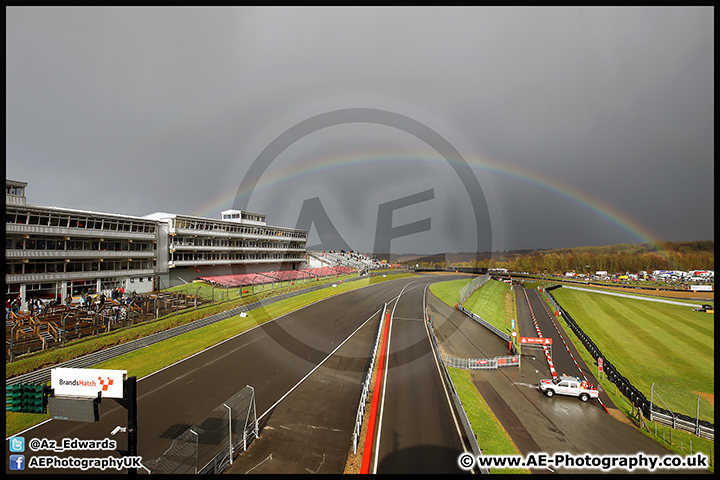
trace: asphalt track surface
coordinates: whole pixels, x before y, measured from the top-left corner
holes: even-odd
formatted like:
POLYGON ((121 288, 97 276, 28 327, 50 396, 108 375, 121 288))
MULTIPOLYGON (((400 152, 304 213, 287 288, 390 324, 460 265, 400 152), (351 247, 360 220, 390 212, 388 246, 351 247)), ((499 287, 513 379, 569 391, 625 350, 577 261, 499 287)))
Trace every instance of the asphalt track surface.
MULTIPOLYGON (((360 393, 360 384, 383 303, 393 302, 407 284, 407 295, 401 296, 396 308, 391 333, 386 403, 378 453, 377 472, 416 472, 415 465, 423 465, 423 472, 456 470, 457 455, 463 448, 444 409, 442 387, 437 382, 437 367, 431 367, 421 331, 420 293, 427 283, 461 277, 426 275, 392 280, 324 300, 264 324, 138 381, 138 453, 144 462, 161 456, 176 437, 193 425, 203 425, 211 411, 248 384, 254 387, 261 434, 233 463, 226 473, 341 473, 349 450, 360 393)), ((474 382, 523 455, 539 452, 556 453, 630 454, 639 453, 662 455, 671 453, 627 424, 613 418, 596 400, 584 403, 573 397, 544 397, 536 387, 538 380, 551 375, 542 349, 524 349, 522 353, 522 367, 470 371, 474 382)), ((490 357, 507 354, 507 344, 471 319, 428 294, 426 311, 433 316, 435 331, 443 351, 459 357, 490 357)), ((110 435, 114 427, 126 424, 126 410, 107 398, 100 404, 101 418, 97 423, 49 421, 20 434, 27 439, 116 439, 118 451, 25 452, 27 456, 119 457, 127 447, 124 434, 110 435)), ((592 372, 566 339, 568 351, 560 338, 565 335, 536 292, 515 287, 520 335, 537 336, 530 314, 531 307, 544 337, 553 337, 553 362, 558 373, 584 374, 596 385, 592 372)), ((9 471, 9 454, 6 458, 6 473, 103 473, 98 470, 39 470, 9 471)), ((200 451, 209 454, 222 446, 200 444, 200 451)), ((561 469, 554 473, 598 473, 591 470, 561 469)), ((697 471, 657 470, 652 473, 692 473, 697 471)), ((601 398, 608 410, 614 407, 605 395, 601 398)), ((539 468, 532 473, 552 473, 539 468)))
POLYGON ((379 419, 378 434, 371 473, 402 473, 419 474, 442 473, 466 473, 458 467, 458 458, 462 452, 471 450, 463 444, 462 437, 427 334, 424 318, 424 297, 427 281, 410 284, 394 305, 391 316, 388 359, 379 419))
MULTIPOLYGON (((138 380, 138 453, 145 462, 160 457, 171 445, 174 439, 192 426, 211 427, 203 423, 213 410, 248 384, 255 389, 257 414, 261 429, 260 438, 254 441, 249 449, 237 458, 227 473, 341 473, 350 445, 360 393, 360 385, 383 304, 392 301, 408 283, 451 280, 448 276, 423 276, 388 281, 342 294, 303 308, 266 323, 155 373, 138 380)), ((27 456, 38 455, 85 457, 119 456, 128 449, 125 434, 109 435, 115 426, 127 424, 127 411, 112 400, 106 398, 100 405, 100 422, 90 423, 50 420, 20 434, 26 438, 61 440, 67 438, 94 440, 112 439, 117 441, 117 451, 26 452, 27 456)), ((11 473, 103 473, 100 470, 27 469, 11 473)), ((200 455, 209 455, 223 447, 199 442, 200 455)))

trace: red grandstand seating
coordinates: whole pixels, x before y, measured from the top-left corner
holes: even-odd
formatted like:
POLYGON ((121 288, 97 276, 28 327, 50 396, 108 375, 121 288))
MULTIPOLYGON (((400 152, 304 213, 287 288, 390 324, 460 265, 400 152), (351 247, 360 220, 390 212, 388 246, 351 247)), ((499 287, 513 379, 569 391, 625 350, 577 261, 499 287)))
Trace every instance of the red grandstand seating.
POLYGON ((311 276, 304 270, 289 270, 285 271, 269 272, 264 274, 264 275, 271 277, 278 281, 293 281, 295 280, 308 278, 311 276))
POLYGON ((323 267, 307 269, 239 274, 223 275, 199 277, 199 279, 205 281, 229 287, 237 287, 251 285, 256 285, 280 281, 294 281, 300 279, 323 277, 351 273, 355 271, 352 267, 335 266, 333 267, 323 267))
POLYGON ((225 286, 232 287, 270 283, 274 281, 272 278, 262 274, 256 273, 250 273, 246 274, 237 274, 199 277, 200 280, 218 284, 225 286))

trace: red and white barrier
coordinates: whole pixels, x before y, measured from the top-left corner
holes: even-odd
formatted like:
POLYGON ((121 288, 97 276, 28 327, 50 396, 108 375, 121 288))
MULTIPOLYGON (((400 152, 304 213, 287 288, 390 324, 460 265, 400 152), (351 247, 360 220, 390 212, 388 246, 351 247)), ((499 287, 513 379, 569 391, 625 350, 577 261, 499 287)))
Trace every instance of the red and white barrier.
MULTIPOLYGON (((524 291, 530 313, 539 338, 543 338, 542 334, 541 332, 531 305, 526 291, 524 291)), ((558 376, 555 370, 549 350, 547 346, 544 344, 542 344, 549 367, 551 374, 554 378, 558 376)))

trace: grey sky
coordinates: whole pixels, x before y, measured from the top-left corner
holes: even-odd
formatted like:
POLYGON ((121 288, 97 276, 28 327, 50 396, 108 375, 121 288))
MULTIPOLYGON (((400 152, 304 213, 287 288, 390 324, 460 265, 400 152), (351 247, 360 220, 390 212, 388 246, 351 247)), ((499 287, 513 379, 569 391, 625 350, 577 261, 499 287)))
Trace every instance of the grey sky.
MULTIPOLYGON (((249 210, 268 214, 269 224, 295 227, 303 204, 316 196, 335 229, 352 249, 370 252, 377 242, 379 206, 431 189, 433 198, 393 211, 393 228, 430 218, 430 229, 392 238, 392 251, 430 253, 474 250, 480 229, 492 228, 492 250, 636 243, 647 240, 714 240, 714 15, 712 7, 664 8, 6 8, 6 178, 28 182, 28 203, 134 215, 163 211, 216 217, 236 202, 236 191, 255 160, 272 141, 304 120, 334 110, 368 108, 401 114, 437 133, 460 152, 481 186, 491 225, 478 225, 467 189, 455 170, 426 140, 394 126, 366 123, 327 126, 296 140, 276 157, 246 201, 249 210)), ((322 241, 315 222, 308 245, 322 241)))

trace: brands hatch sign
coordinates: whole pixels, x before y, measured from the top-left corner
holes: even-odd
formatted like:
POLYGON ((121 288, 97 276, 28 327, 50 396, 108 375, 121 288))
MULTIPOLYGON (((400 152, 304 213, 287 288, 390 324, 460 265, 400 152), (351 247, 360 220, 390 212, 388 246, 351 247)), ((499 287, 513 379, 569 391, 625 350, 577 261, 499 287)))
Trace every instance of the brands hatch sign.
POLYGON ((101 398, 123 398, 123 383, 127 375, 127 371, 121 370, 84 369, 64 368, 57 368, 51 370, 51 386, 54 390, 55 396, 70 396, 94 398, 101 394, 101 398))

